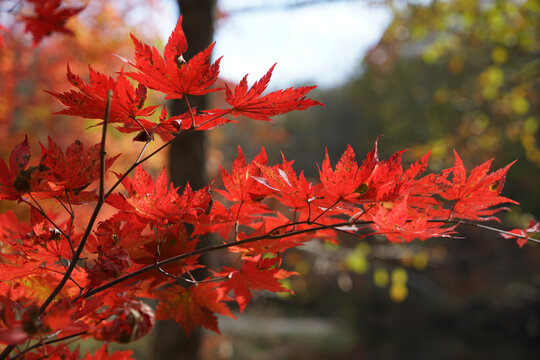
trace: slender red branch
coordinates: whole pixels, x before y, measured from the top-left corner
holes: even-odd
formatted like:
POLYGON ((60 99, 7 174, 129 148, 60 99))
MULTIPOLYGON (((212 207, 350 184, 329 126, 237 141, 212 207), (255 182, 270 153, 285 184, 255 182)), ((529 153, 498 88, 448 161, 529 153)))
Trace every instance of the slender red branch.
POLYGON ((32 193, 28 193, 29 197, 36 203, 34 204, 23 199, 23 203, 24 202, 33 208, 41 214, 50 224, 54 226, 55 229, 59 231, 60 234, 66 238, 69 244, 72 254, 75 252, 70 236, 63 231, 46 213, 39 203, 31 194, 32 193))
POLYGON ((151 158, 169 146, 177 139, 187 134, 192 130, 187 130, 180 133, 173 139, 165 143, 151 153, 145 157, 134 162, 120 177, 112 186, 109 190, 104 196, 105 201, 112 193, 130 173, 135 170, 138 166, 151 158))
POLYGON ((55 288, 41 306, 40 309, 40 314, 44 313, 47 308, 63 288, 66 283, 69 279, 76 266, 88 238, 99 213, 104 202, 105 160, 106 151, 105 150, 105 145, 107 126, 109 118, 111 101, 112 95, 112 91, 108 91, 102 134, 102 138, 100 152, 100 170, 99 197, 93 212, 84 233, 65 273, 59 284, 55 288))

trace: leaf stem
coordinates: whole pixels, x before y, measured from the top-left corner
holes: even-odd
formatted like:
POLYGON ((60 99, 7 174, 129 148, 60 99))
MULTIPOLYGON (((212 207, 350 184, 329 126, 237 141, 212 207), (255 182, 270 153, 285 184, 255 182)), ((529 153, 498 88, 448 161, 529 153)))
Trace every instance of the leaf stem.
POLYGON ((189 111, 192 122, 190 129, 191 128, 195 128, 195 119, 194 117, 192 108, 186 94, 184 97, 188 110, 189 111))

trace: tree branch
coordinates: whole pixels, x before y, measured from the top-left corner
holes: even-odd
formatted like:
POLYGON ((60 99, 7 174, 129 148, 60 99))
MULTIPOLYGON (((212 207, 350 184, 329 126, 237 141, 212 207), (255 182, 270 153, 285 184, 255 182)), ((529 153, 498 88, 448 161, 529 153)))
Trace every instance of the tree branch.
POLYGON ((44 313, 47 308, 54 299, 60 292, 70 277, 75 268, 96 220, 104 201, 105 162, 105 157, 106 153, 105 148, 106 133, 110 112, 110 107, 112 95, 112 91, 109 90, 107 94, 107 99, 102 134, 102 138, 100 152, 100 173, 99 196, 98 200, 82 238, 73 256, 66 272, 60 282, 41 306, 40 309, 40 314, 44 313))
POLYGON ((87 334, 89 332, 85 331, 83 332, 77 333, 66 336, 61 338, 53 339, 44 342, 40 342, 33 345, 29 347, 23 351, 13 357, 12 360, 15 360, 20 358, 24 356, 24 354, 34 349, 44 345, 48 345, 66 340, 70 339, 87 334))
MULTIPOLYGON (((278 230, 293 225, 307 224, 309 225, 307 221, 300 221, 279 226, 271 230, 266 234, 232 242, 209 246, 195 250, 191 252, 177 255, 170 258, 153 263, 128 274, 122 276, 107 283, 90 290, 74 299, 74 302, 80 298, 87 298, 123 282, 134 278, 149 271, 154 270, 171 263, 202 254, 224 249, 249 243, 261 240, 275 240, 297 235, 329 229, 335 229, 339 231, 340 227, 355 225, 370 225, 374 223, 373 221, 356 221, 352 223, 348 221, 327 225, 318 225, 307 229, 293 230, 280 234, 274 234, 278 230)), ((521 238, 526 238, 526 237, 488 226, 471 222, 464 220, 445 220, 427 220, 431 223, 438 223, 462 225, 477 227, 502 234, 506 234, 521 238)), ((527 239, 534 242, 540 243, 539 239, 528 237, 527 239)))

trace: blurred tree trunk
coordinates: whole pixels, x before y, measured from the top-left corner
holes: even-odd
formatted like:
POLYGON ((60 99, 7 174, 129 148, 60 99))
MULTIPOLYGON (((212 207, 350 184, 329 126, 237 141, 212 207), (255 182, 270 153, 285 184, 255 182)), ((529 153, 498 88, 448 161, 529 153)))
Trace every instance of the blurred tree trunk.
MULTIPOLYGON (((205 132, 197 131, 173 143, 170 149, 170 174, 173 185, 181 187, 181 192, 187 181, 196 190, 206 185, 205 172, 205 132)), ((183 56, 187 61, 196 54, 204 49, 212 42, 214 26, 214 9, 216 0, 177 0, 183 19, 182 23, 188 44, 188 50, 183 56)), ((159 360, 194 360, 198 358, 201 339, 201 330, 195 330, 187 337, 177 323, 172 321, 166 321, 156 324, 154 346, 154 359, 159 360)), ((184 99, 172 101, 168 106, 171 117, 188 111, 184 99)), ((200 109, 207 109, 207 98, 203 96, 190 96, 189 101, 191 106, 200 109)))

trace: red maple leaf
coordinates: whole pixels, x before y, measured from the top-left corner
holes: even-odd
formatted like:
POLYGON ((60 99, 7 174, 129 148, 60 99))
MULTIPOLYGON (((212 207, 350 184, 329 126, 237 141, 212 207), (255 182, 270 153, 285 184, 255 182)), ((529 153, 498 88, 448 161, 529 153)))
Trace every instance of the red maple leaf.
POLYGON ((71 17, 77 14, 84 9, 84 7, 60 8, 61 4, 61 0, 27 0, 34 5, 34 9, 35 15, 31 16, 22 16, 22 19, 25 23, 25 32, 29 32, 32 34, 34 45, 37 45, 44 37, 49 35, 54 32, 58 32, 69 35, 73 35, 73 32, 65 27, 67 20, 71 17))
MULTIPOLYGON (((355 191, 360 196, 357 198, 363 202, 382 201, 388 202, 399 201, 407 195, 409 206, 416 206, 419 208, 425 208, 429 205, 435 205, 439 203, 429 195, 434 192, 438 191, 438 187, 433 184, 434 174, 423 178, 418 177, 426 170, 430 153, 425 154, 420 160, 412 164, 404 171, 402 161, 402 155, 407 150, 401 150, 391 156, 386 160, 370 160, 370 156, 364 161, 358 172, 359 184, 355 191)), ((377 141, 376 143, 373 152, 376 154, 377 141)))
MULTIPOLYGON (((280 238, 271 238, 248 242, 228 248, 232 252, 236 252, 241 253, 243 257, 272 253, 276 254, 298 246, 302 245, 307 241, 320 238, 320 233, 316 232, 305 232, 307 233, 287 236, 280 238)), ((241 224, 247 224, 255 229, 249 233, 241 231, 238 236, 239 241, 260 236, 265 236, 270 233, 273 235, 280 235, 292 229, 299 231, 311 226, 300 224, 288 226, 292 221, 279 212, 274 210, 273 216, 268 216, 260 217, 256 223, 252 218, 250 223, 244 222, 241 224)))
POLYGON ((377 210, 372 217, 374 222, 375 228, 378 232, 385 235, 390 242, 410 242, 415 239, 421 240, 425 240, 429 238, 440 237, 449 237, 453 232, 455 226, 451 227, 441 228, 441 223, 436 223, 428 222, 428 218, 414 209, 408 206, 407 196, 402 200, 392 204, 381 204, 377 205, 377 210), (389 206, 392 208, 388 209, 384 206, 389 206))
POLYGON ((507 208, 492 208, 502 203, 512 203, 517 204, 517 202, 505 197, 499 196, 503 188, 506 174, 509 169, 515 162, 514 161, 503 168, 491 173, 488 172, 492 161, 492 159, 474 168, 467 179, 464 164, 455 150, 455 163, 454 167, 443 171, 442 176, 436 179, 441 189, 440 195, 445 199, 455 202, 452 208, 451 217, 482 221, 493 220, 498 221, 498 219, 490 215, 507 208), (450 174, 452 174, 452 180, 447 179, 450 174))
MULTIPOLYGON (((423 156, 421 160, 411 165, 403 171, 401 157, 404 151, 397 152, 386 160, 379 160, 376 141, 373 149, 359 167, 355 161, 355 154, 349 145, 333 170, 327 153, 319 172, 321 181, 324 186, 324 193, 318 194, 315 204, 324 208, 337 205, 338 201, 350 202, 339 206, 363 203, 371 203, 379 201, 392 202, 401 200, 404 196, 408 196, 409 206, 415 206, 419 208, 431 209, 430 205, 438 205, 437 201, 429 195, 437 192, 439 188, 434 183, 434 174, 420 179, 419 175, 427 168, 429 153, 423 156)), ((334 206, 332 211, 337 210, 334 206)))
POLYGON ((530 236, 535 233, 540 233, 540 222, 537 221, 531 218, 528 227, 524 229, 514 229, 505 233, 500 233, 501 236, 508 239, 515 239, 519 247, 523 247, 528 241, 530 236))
POLYGON ((102 283, 116 278, 123 274, 131 265, 131 260, 128 252, 124 249, 115 247, 107 251, 104 251, 100 253, 98 258, 93 266, 88 271, 89 286, 94 287, 102 283))
MULTIPOLYGON (((86 151, 83 144, 77 140, 67 148, 65 152, 49 137, 48 140, 48 148, 41 144, 42 156, 40 164, 42 168, 49 169, 47 179, 54 187, 57 193, 56 196, 64 198, 68 195, 70 203, 80 203, 88 200, 92 200, 95 196, 93 191, 83 192, 90 184, 99 178, 100 172, 100 157, 99 153, 101 144, 95 144, 86 151)), ((109 169, 119 155, 105 159, 105 169, 109 169)))
POLYGON ((304 176, 303 171, 297 176, 292 167, 293 161, 288 162, 282 153, 282 164, 271 167, 261 164, 257 164, 261 170, 262 176, 253 178, 270 189, 278 196, 275 197, 285 205, 297 209, 306 208, 314 200, 317 189, 308 182, 304 176))
POLYGON ((220 295, 212 283, 202 283, 186 289, 181 286, 175 285, 157 292, 157 296, 162 300, 158 305, 156 311, 156 319, 163 320, 172 318, 177 321, 187 335, 197 326, 201 326, 219 333, 218 324, 216 313, 229 316, 235 318, 223 300, 231 300, 226 297, 220 295))
POLYGON ((22 201, 22 195, 29 193, 34 193, 35 198, 54 197, 54 193, 47 192, 52 190, 47 186, 48 184, 46 179, 49 173, 48 169, 41 166, 28 166, 31 156, 27 136, 23 141, 15 147, 11 153, 8 166, 3 159, 0 159, 0 199, 5 200, 15 200, 22 201), (43 190, 47 191, 43 194, 35 193, 43 190))
POLYGON ((321 182, 331 199, 326 199, 327 202, 333 202, 337 199, 344 200, 351 200, 357 198, 358 194, 353 191, 358 188, 360 179, 358 175, 358 166, 355 160, 355 155, 351 146, 349 144, 336 165, 335 170, 332 170, 327 149, 325 154, 325 158, 319 171, 321 182))
MULTIPOLYGON (((159 230, 158 240, 154 237, 150 238, 148 242, 142 246, 138 243, 139 250, 141 254, 137 259, 133 258, 134 262, 144 265, 148 265, 156 262, 156 259, 163 260, 181 254, 186 254, 195 251, 199 238, 191 239, 187 232, 185 224, 181 222, 173 225, 169 224, 165 227, 159 230)), ((196 269, 203 266, 197 263, 199 256, 192 256, 161 267, 169 273, 174 273, 177 277, 185 273, 196 269)))
POLYGON ((280 258, 262 258, 262 254, 251 258, 244 258, 242 266, 240 270, 233 268, 225 267, 223 272, 216 274, 216 276, 227 276, 228 280, 222 282, 219 287, 219 291, 223 296, 227 295, 232 289, 241 312, 243 311, 251 299, 251 294, 250 289, 255 290, 266 290, 274 292, 290 292, 278 281, 296 274, 279 268, 280 262, 280 258))
POLYGON ((243 78, 239 84, 235 87, 234 91, 226 84, 226 102, 232 106, 232 110, 221 110, 228 113, 231 112, 233 116, 245 116, 257 120, 271 121, 269 117, 289 112, 295 110, 304 110, 310 107, 324 104, 305 97, 305 95, 317 86, 291 88, 272 92, 264 96, 260 96, 266 89, 271 77, 275 63, 260 80, 254 83, 252 87, 248 90, 247 79, 247 75, 243 78))
POLYGON ((165 99, 180 99, 189 94, 194 95, 203 95, 220 89, 209 89, 215 82, 218 76, 220 58, 211 64, 211 54, 214 44, 212 44, 187 62, 183 59, 182 55, 187 49, 187 42, 181 25, 182 17, 180 16, 175 28, 169 38, 164 50, 163 57, 158 53, 157 49, 141 42, 135 36, 131 35, 135 48, 135 62, 128 62, 140 72, 130 72, 125 74, 149 88, 168 94, 165 99))
POLYGON ((253 178, 261 176, 261 169, 255 164, 265 165, 267 161, 267 156, 263 147, 260 152, 253 160, 253 162, 247 165, 242 150, 238 146, 238 153, 237 157, 233 163, 232 170, 230 174, 223 168, 221 168, 222 179, 225 190, 216 190, 228 200, 236 202, 240 201, 242 202, 259 201, 271 193, 270 189, 253 178))
MULTIPOLYGON (((100 145, 95 145, 86 152, 81 142, 76 141, 68 147, 65 153, 49 138, 48 148, 42 145, 42 157, 39 165, 27 167, 31 157, 27 136, 24 141, 15 147, 10 156, 9 166, 0 158, 0 199, 9 200, 21 200, 23 194, 32 193, 33 197, 40 199, 58 197, 65 198, 70 195, 70 203, 77 203, 94 199, 94 192, 83 192, 93 181, 99 178, 100 161, 99 156, 100 145)), ((105 168, 109 168, 118 156, 106 160, 105 168)))
POLYGON ((0 199, 7 200, 15 200, 20 198, 20 192, 26 192, 30 190, 30 182, 28 181, 23 182, 22 180, 29 179, 29 176, 22 177, 27 173, 26 167, 31 157, 27 135, 23 142, 16 146, 11 153, 9 161, 9 168, 2 158, 0 161, 0 199), (19 175, 21 177, 15 184, 15 181, 19 175))
POLYGON ((143 116, 150 116, 159 105, 144 107, 147 91, 146 87, 140 84, 136 90, 130 83, 123 71, 119 72, 116 79, 107 76, 96 71, 91 67, 89 67, 90 79, 88 85, 77 75, 72 73, 68 63, 67 68, 67 77, 71 84, 76 87, 79 91, 71 90, 69 92, 59 93, 47 92, 56 97, 66 108, 53 114, 60 114, 76 116, 91 119, 104 119, 105 114, 108 91, 112 91, 113 95, 111 101, 109 117, 109 123, 119 123, 123 125, 124 132, 140 131, 142 126, 143 121, 147 125, 143 127, 150 132, 155 124, 148 125, 149 122, 143 119, 139 120, 137 118, 143 116))
POLYGON ((372 183, 372 178, 375 171, 380 165, 380 161, 378 157, 377 139, 372 150, 368 154, 360 166, 356 164, 354 150, 348 145, 345 151, 336 165, 335 170, 332 170, 329 157, 327 152, 321 168, 319 171, 320 179, 326 193, 321 203, 324 206, 328 206, 338 200, 353 201, 357 201, 361 199, 365 201, 372 201, 376 194, 375 188, 372 183))
POLYGON ((127 214, 129 221, 129 214, 137 216, 141 222, 145 223, 149 222, 164 221, 175 223, 181 221, 196 222, 199 215, 209 211, 212 199, 210 192, 210 185, 198 191, 193 191, 188 183, 180 196, 175 188, 169 184, 164 169, 154 182, 153 178, 140 166, 135 169, 134 174, 132 179, 126 178, 122 183, 128 192, 128 196, 118 193, 108 196, 107 203, 124 212, 116 216, 116 220, 121 220, 127 214))
POLYGON ((5 344, 16 343, 47 334, 61 331, 63 335, 87 330, 88 326, 81 321, 74 318, 79 309, 67 300, 62 300, 56 303, 45 313, 41 315, 38 306, 32 303, 23 304, 19 302, 15 302, 3 296, 0 299, 0 304, 2 308, 3 321, 0 321, 0 342, 5 344), (7 329, 3 328, 3 324, 7 325, 7 329))

